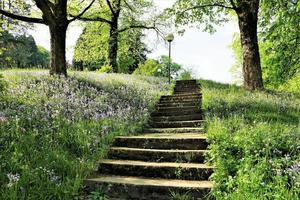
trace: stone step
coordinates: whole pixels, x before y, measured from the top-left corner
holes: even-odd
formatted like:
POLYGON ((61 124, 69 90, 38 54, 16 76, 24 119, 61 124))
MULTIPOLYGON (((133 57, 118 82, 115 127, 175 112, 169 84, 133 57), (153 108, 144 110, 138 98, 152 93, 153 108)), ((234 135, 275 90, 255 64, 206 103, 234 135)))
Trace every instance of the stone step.
POLYGON ((202 125, 205 121, 203 120, 193 120, 189 121, 163 121, 157 122, 159 121, 155 121, 152 123, 152 127, 157 128, 169 128, 186 127, 198 127, 202 125))
POLYGON ((201 92, 200 88, 174 88, 174 93, 198 93, 196 92, 200 93, 201 92))
POLYGON ((186 110, 174 111, 170 112, 166 111, 158 112, 158 111, 151 113, 152 118, 153 117, 160 116, 178 116, 187 115, 202 114, 203 112, 203 111, 199 109, 200 110, 186 110))
POLYGON ((157 109, 157 111, 155 112, 162 113, 162 115, 165 113, 172 113, 172 115, 178 115, 175 113, 190 112, 199 112, 201 111, 200 106, 186 106, 181 108, 173 107, 166 107, 157 109))
POLYGON ((200 133, 198 134, 204 133, 204 128, 202 127, 185 127, 183 128, 150 128, 145 131, 148 133, 200 133))
POLYGON ((197 85, 188 85, 190 86, 186 85, 178 85, 174 87, 174 91, 179 90, 188 90, 186 91, 191 90, 197 90, 202 89, 197 85))
POLYGON ((183 98, 187 99, 191 97, 193 98, 196 97, 201 97, 202 95, 202 94, 198 92, 194 92, 192 93, 176 94, 171 95, 167 95, 161 96, 161 99, 168 98, 183 98))
POLYGON ((190 80, 178 80, 176 81, 176 85, 183 84, 187 84, 192 85, 193 84, 197 84, 197 81, 194 79, 190 80))
POLYGON ((189 99, 162 99, 158 102, 161 104, 176 103, 200 103, 202 102, 202 98, 200 97, 195 97, 197 98, 189 99))
POLYGON ((189 134, 181 135, 177 134, 169 135, 161 134, 160 136, 158 135, 154 136, 152 135, 130 136, 120 136, 115 138, 113 144, 114 147, 124 147, 135 148, 156 149, 168 149, 197 150, 206 149, 208 145, 206 135, 196 134, 189 134))
POLYGON ((87 193, 101 189, 105 188, 106 194, 110 196, 110 199, 114 198, 118 199, 143 200, 171 200, 171 192, 174 191, 185 194, 188 193, 195 198, 204 199, 202 198, 206 197, 213 187, 213 182, 209 181, 198 181, 184 180, 162 179, 145 178, 139 177, 118 176, 100 175, 100 176, 93 178, 85 180, 86 189, 85 189, 87 193))
POLYGON ((199 106, 201 105, 201 101, 192 101, 188 102, 165 102, 156 104, 157 109, 158 108, 171 107, 177 107, 179 108, 187 106, 199 106))
POLYGON ((135 161, 131 160, 111 160, 107 159, 101 161, 98 167, 98 173, 103 174, 115 175, 122 176, 134 176, 154 178, 178 179, 189 180, 208 180, 211 175, 213 171, 213 167, 205 164, 191 163, 175 163, 165 162, 161 163, 153 162, 135 161))
POLYGON ((152 117, 152 121, 154 122, 169 121, 184 121, 197 120, 201 120, 203 119, 203 115, 201 114, 189 114, 191 115, 186 115, 170 116, 156 116, 152 117))
POLYGON ((142 161, 155 162, 188 162, 203 163, 205 154, 209 151, 205 150, 176 150, 154 149, 147 149, 137 148, 117 147, 113 147, 109 149, 108 155, 108 159, 134 160, 142 161))

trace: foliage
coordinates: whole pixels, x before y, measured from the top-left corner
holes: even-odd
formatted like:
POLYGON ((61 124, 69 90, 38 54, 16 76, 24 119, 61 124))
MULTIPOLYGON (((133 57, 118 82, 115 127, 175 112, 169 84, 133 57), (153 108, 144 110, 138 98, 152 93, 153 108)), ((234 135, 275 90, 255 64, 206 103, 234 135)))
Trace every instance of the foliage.
MULTIPOLYGON (((228 21, 229 17, 228 15, 231 11, 224 7, 212 6, 221 2, 214 0, 177 0, 172 8, 167 10, 170 16, 175 16, 175 23, 177 27, 183 27, 191 24, 196 27, 202 29, 205 31, 212 33, 215 31, 215 27, 224 23, 228 21), (204 6, 200 8, 195 7, 200 5, 213 5, 211 6, 204 6), (189 9, 194 7, 196 9, 189 9)), ((223 2, 225 6, 231 7, 230 3, 223 2)), ((184 33, 184 29, 179 32, 184 33)))
POLYGON ((264 69, 264 74, 265 82, 271 85, 278 86, 287 81, 300 71, 300 48, 299 44, 300 26, 299 22, 300 20, 300 1, 286 1, 264 0, 261 3, 260 16, 261 14, 260 22, 262 43, 263 49, 262 53, 265 58, 264 69))
MULTIPOLYGON (((137 74, 151 76, 157 76, 168 77, 169 73, 169 57, 165 56, 161 56, 158 60, 150 59, 149 59, 145 62, 139 65, 139 67, 135 70, 134 74, 137 74)), ((170 69, 171 77, 175 78, 176 77, 178 76, 180 71, 182 67, 180 64, 176 63, 171 60, 170 65, 170 69)))
MULTIPOLYGON (((21 32, 25 32, 29 29, 33 27, 32 26, 31 24, 26 24, 20 21, 15 20, 7 17, 3 15, 1 15, 0 24, 0 29, 7 31, 10 31, 17 34, 21 32)), ((27 1, 20 1, 6 0, 2 0, 0 5, 0 9, 6 10, 10 10, 14 12, 15 13, 20 13, 23 15, 29 15, 31 11, 31 6, 29 2, 27 1)))
POLYGON ((0 74, 0 95, 2 95, 6 88, 6 84, 7 86, 5 79, 4 81, 3 76, 4 75, 0 74))
POLYGON ((12 70, 3 72, 5 80, 10 82, 6 96, 0 96, 0 132, 1 136, 0 145, 1 172, 0 177, 0 199, 81 199, 80 189, 83 179, 91 173, 98 161, 102 158, 115 135, 129 134, 140 130, 149 117, 149 110, 154 109, 154 104, 158 99, 158 95, 167 90, 167 84, 159 79, 135 76, 98 74, 94 73, 70 73, 70 78, 58 77, 49 77, 46 71, 28 71, 12 70))
MULTIPOLYGON (((103 66, 108 63, 108 51, 109 29, 108 25, 101 23, 97 22, 87 24, 83 32, 77 42, 74 53, 73 64, 75 69, 79 69, 83 70, 85 67, 89 70, 95 70, 99 69, 103 66)), ((142 41, 143 35, 140 30, 129 30, 131 31, 123 32, 119 37, 119 54, 118 59, 120 70, 120 72, 127 73, 132 73, 139 63, 146 61, 146 53, 149 52, 146 46, 142 41)))
POLYGON ((194 197, 193 199, 192 195, 189 194, 189 192, 183 193, 183 194, 172 191, 171 192, 171 200, 194 200, 194 197))
MULTIPOLYGON (((242 68, 243 64, 242 57, 242 51, 240 38, 240 34, 236 33, 233 34, 232 42, 229 47, 230 47, 233 52, 233 53, 235 60, 234 64, 233 65, 230 70, 233 76, 236 83, 241 83, 243 79, 242 74, 242 68)), ((262 57, 263 57, 261 53, 261 60, 263 60, 262 57)))
POLYGON ((7 31, 3 31, 0 37, 0 46, 1 50, 0 59, 0 68, 44 68, 48 67, 50 59, 50 53, 45 49, 41 47, 37 47, 33 37, 24 35, 13 35, 7 31))
POLYGON ((203 94, 203 106, 206 111, 207 129, 210 144, 210 150, 208 162, 212 162, 216 167, 212 179, 215 183, 215 188, 213 194, 216 199, 297 199, 300 193, 300 176, 299 163, 300 159, 299 155, 300 137, 299 130, 300 102, 298 97, 292 94, 286 93, 279 94, 274 92, 248 92, 238 87, 215 83, 210 81, 201 81, 203 94))
POLYGON ((193 73, 192 69, 182 69, 179 75, 179 80, 189 80, 193 79, 193 73))
POLYGON ((293 93, 300 94, 300 71, 299 73, 294 76, 294 77, 289 80, 284 84, 279 87, 279 90, 285 92, 291 92, 293 93))
POLYGON ((140 64, 136 70, 135 69, 134 74, 138 75, 155 76, 159 76, 161 68, 162 68, 161 64, 156 60, 152 59, 149 59, 144 62, 145 63, 140 64))

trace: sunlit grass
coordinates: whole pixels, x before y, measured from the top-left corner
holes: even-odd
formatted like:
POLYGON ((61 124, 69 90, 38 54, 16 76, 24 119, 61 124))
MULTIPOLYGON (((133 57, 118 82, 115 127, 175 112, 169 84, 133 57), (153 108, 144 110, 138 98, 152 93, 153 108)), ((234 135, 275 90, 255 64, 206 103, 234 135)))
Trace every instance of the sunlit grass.
POLYGON ((239 87, 215 83, 210 81, 201 81, 203 96, 203 104, 206 111, 207 127, 208 134, 211 145, 210 147, 211 151, 209 161, 214 163, 217 167, 212 178, 216 183, 213 195, 218 199, 298 199, 300 192, 300 130, 299 126, 300 114, 300 99, 296 94, 286 93, 278 93, 270 91, 264 92, 252 92, 246 91, 239 87))
POLYGON ((168 92, 168 86, 164 79, 145 77, 137 77, 128 75, 104 74, 99 74, 91 72, 69 72, 69 77, 50 77, 47 70, 6 70, 1 72, 7 85, 6 92, 0 96, 0 166, 1 170, 0 177, 0 199, 67 199, 82 198, 80 193, 83 179, 92 172, 100 159, 104 156, 114 136, 132 134, 140 131, 147 122, 149 115, 160 95, 168 92))

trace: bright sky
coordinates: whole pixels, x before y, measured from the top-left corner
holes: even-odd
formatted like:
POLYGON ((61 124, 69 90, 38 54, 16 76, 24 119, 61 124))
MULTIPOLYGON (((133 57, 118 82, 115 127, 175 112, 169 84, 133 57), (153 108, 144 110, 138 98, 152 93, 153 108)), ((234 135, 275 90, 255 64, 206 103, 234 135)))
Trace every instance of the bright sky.
MULTIPOLYGON (((232 83, 233 81, 232 75, 230 69, 234 62, 234 58, 231 50, 229 46, 231 42, 233 33, 238 31, 238 26, 234 22, 230 22, 221 27, 217 28, 217 32, 211 35, 211 34, 203 32, 195 28, 188 28, 183 36, 179 36, 175 35, 175 39, 172 45, 172 59, 176 62, 181 64, 186 68, 191 68, 197 78, 201 78, 213 80, 226 83, 232 83)), ((73 50, 78 38, 81 33, 82 28, 75 23, 69 27, 67 37, 67 59, 71 62, 73 55, 73 50)), ((50 49, 50 38, 47 26, 41 25, 37 25, 35 29, 31 33, 35 39, 38 45, 44 46, 45 48, 50 49)), ((153 58, 157 58, 161 55, 168 55, 168 48, 165 44, 155 45, 151 44, 150 47, 156 46, 148 57, 153 58)), ((162 9, 171 5, 175 0, 154 0, 158 7, 162 9)), ((152 39, 153 35, 149 34, 147 41, 156 41, 152 39)))

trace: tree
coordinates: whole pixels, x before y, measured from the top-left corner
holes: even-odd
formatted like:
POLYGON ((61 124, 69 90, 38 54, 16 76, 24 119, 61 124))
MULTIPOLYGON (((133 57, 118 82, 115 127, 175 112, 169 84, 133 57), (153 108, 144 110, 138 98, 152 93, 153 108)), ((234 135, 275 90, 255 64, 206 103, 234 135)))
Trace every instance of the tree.
POLYGON ((100 0, 98 4, 99 9, 96 9, 96 11, 88 16, 84 16, 80 17, 81 20, 88 21, 95 21, 105 23, 109 26, 108 54, 108 63, 112 68, 115 73, 119 71, 117 59, 118 55, 119 35, 121 33, 131 29, 153 29, 158 31, 157 27, 156 27, 154 22, 152 26, 147 26, 145 22, 139 20, 144 13, 146 9, 153 5, 151 2, 146 0, 100 0), (120 21, 123 17, 122 24, 120 24, 120 21))
MULTIPOLYGON (((48 0, 33 0, 38 9, 40 10, 42 17, 40 18, 26 16, 2 9, 0 9, 0 14, 1 14, 10 18, 26 22, 33 23, 45 24, 49 27, 51 42, 51 61, 50 74, 67 75, 66 58, 66 32, 69 24, 77 19, 81 16, 91 7, 95 0, 92 0, 78 15, 74 16, 70 19, 68 19, 68 0, 56 0, 52 1, 48 0)), ((13 3, 17 3, 17 1, 13 3)))
POLYGON ((176 23, 180 25, 185 25, 189 23, 195 23, 197 22, 205 25, 204 30, 213 31, 214 26, 226 22, 228 14, 233 12, 237 15, 240 32, 241 42, 243 52, 243 68, 244 88, 251 90, 261 90, 264 88, 263 84, 260 58, 257 32, 258 20, 259 0, 226 0, 222 1, 216 0, 177 0, 171 12, 176 14, 176 23))
MULTIPOLYGON (((104 66, 109 64, 108 57, 109 26, 105 24, 97 22, 87 23, 82 33, 77 41, 75 48, 73 60, 73 65, 75 69, 83 70, 83 68, 87 68, 89 70, 98 70, 104 66)), ((143 35, 140 29, 133 29, 123 32, 119 35, 118 56, 117 60, 120 73, 131 73, 138 67, 139 63, 143 62, 147 59, 145 54, 149 52, 146 45, 142 41, 143 35)))
POLYGON ((300 70, 300 20, 300 1, 266 0, 261 0, 261 6, 260 13, 263 17, 260 18, 260 33, 261 39, 260 43, 262 56, 262 62, 264 79, 267 84, 277 87, 295 76, 300 70))
MULTIPOLYGON (((150 76, 154 76, 167 77, 169 76, 169 58, 170 57, 162 55, 158 60, 153 59, 149 59, 139 65, 138 67, 134 72, 134 74, 150 76)), ((176 77, 179 75, 180 70, 182 70, 182 66, 180 64, 176 63, 171 60, 170 65, 170 71, 171 77, 175 78, 176 77)))
POLYGON ((0 37, 0 49, 2 50, 0 54, 0 68, 19 68, 42 67, 48 67, 50 56, 49 52, 46 49, 37 47, 33 37, 30 35, 28 36, 24 34, 22 35, 18 35, 12 34, 7 31, 3 31, 0 37))
MULTIPOLYGON (((300 58, 300 50, 299 46, 300 32, 300 23, 299 25, 300 17, 300 2, 267 0, 262 0, 260 8, 260 16, 259 22, 260 32, 259 34, 260 38, 259 42, 261 61, 264 82, 266 86, 273 88, 278 88, 278 87, 294 77, 300 70, 300 66, 299 62, 300 58)), ((241 50, 239 35, 235 33, 231 48, 233 49, 236 59, 236 63, 232 69, 235 73, 240 71, 242 64, 242 48, 241 50)))

